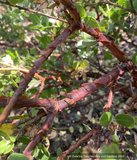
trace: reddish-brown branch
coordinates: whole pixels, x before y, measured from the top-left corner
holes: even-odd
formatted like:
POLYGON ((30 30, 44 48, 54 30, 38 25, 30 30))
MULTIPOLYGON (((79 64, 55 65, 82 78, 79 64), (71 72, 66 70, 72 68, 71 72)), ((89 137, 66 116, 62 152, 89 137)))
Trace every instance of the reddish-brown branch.
POLYGON ((82 138, 74 145, 64 152, 63 153, 62 155, 57 158, 57 160, 63 160, 68 156, 76 149, 84 142, 90 138, 91 136, 99 134, 101 131, 101 127, 99 124, 98 126, 89 132, 87 133, 89 134, 87 134, 82 138))
MULTIPOLYGON (((116 68, 107 74, 103 76, 91 83, 84 83, 78 90, 74 90, 70 93, 66 93, 66 95, 64 96, 68 97, 63 99, 59 101, 58 100, 59 105, 59 109, 60 111, 72 104, 73 104, 89 95, 93 92, 97 91, 98 88, 104 86, 106 84, 112 83, 112 82, 118 78, 119 78, 119 74, 120 72, 118 68, 116 68)), ((15 108, 32 107, 44 107, 48 110, 54 106, 57 101, 53 99, 39 99, 33 98, 35 99, 22 99, 18 100, 14 107, 15 108)), ((4 99, 3 98, 0 102, 0 106, 2 106, 6 105, 6 100, 4 99)))
MULTIPOLYGON (((32 107, 30 108, 37 107, 43 107, 43 104, 46 109, 50 109, 50 108, 54 103, 55 101, 50 99, 46 99, 42 100, 43 99, 39 99, 33 98, 35 99, 22 99, 18 100, 14 107, 14 109, 26 107, 32 107)), ((132 96, 132 93, 126 88, 129 88, 129 85, 125 86, 121 85, 117 85, 114 91, 117 92, 115 91, 120 91, 126 94, 130 97, 132 96)), ((94 102, 103 98, 109 95, 108 94, 108 93, 102 96, 99 96, 96 98, 89 100, 89 101, 78 104, 75 105, 75 107, 85 106, 90 103, 94 102)), ((7 104, 7 99, 1 99, 0 102, 0 108, 3 107, 5 107, 7 104)), ((61 102, 59 101, 58 101, 59 103, 61 102)))
POLYGON ((32 152, 41 139, 42 137, 49 128, 51 127, 55 116, 58 112, 58 102, 53 106, 53 110, 52 114, 51 111, 47 116, 45 121, 41 127, 40 127, 39 131, 32 141, 31 141, 24 151, 23 154, 25 154, 29 159, 30 157, 32 152))
POLYGON ((113 96, 114 98, 112 88, 111 86, 108 98, 108 102, 103 108, 104 112, 108 112, 112 104, 113 96))
POLYGON ((26 88, 28 84, 32 79, 34 75, 44 62, 50 55, 57 46, 66 40, 67 37, 77 30, 77 27, 75 26, 70 26, 72 27, 67 27, 61 35, 53 42, 51 44, 46 50, 43 54, 34 64, 32 68, 26 76, 24 80, 20 85, 16 92, 14 94, 9 103, 5 108, 3 112, 0 116, 0 128, 1 126, 6 119, 10 112, 20 96, 22 95, 26 88))
POLYGON ((100 42, 111 51, 114 56, 120 61, 123 62, 127 61, 127 58, 124 57, 125 53, 122 51, 121 51, 117 45, 115 45, 113 41, 106 38, 99 30, 100 29, 94 29, 84 24, 82 24, 82 26, 81 30, 89 34, 95 38, 96 40, 100 42))
MULTIPOLYGON (((132 92, 127 89, 131 86, 127 85, 124 85, 126 86, 122 85, 119 84, 115 87, 114 92, 120 91, 124 93, 130 97, 132 96, 132 92)), ((105 97, 109 95, 109 93, 107 93, 101 96, 97 96, 96 98, 88 100, 88 101, 82 103, 78 103, 74 106, 76 107, 85 106, 91 103, 99 100, 104 98, 105 97)))
POLYGON ((98 88, 110 83, 117 79, 119 76, 120 71, 117 68, 115 69, 106 75, 101 77, 100 78, 95 80, 94 82, 90 83, 84 83, 81 88, 77 89, 79 90, 74 90, 70 93, 68 93, 66 94, 67 98, 64 99, 59 102, 59 109, 60 111, 65 108, 69 106, 67 105, 73 104, 78 101, 84 98, 93 92, 97 91, 98 88))
POLYGON ((81 17, 79 12, 76 7, 75 7, 73 2, 70 0, 59 0, 69 11, 69 12, 72 16, 74 20, 73 24, 74 22, 76 26, 77 25, 79 27, 81 27, 81 17))
MULTIPOLYGON (((27 157, 30 157, 33 150, 44 134, 51 126, 55 115, 57 114, 57 112, 62 110, 70 105, 75 103, 79 100, 83 99, 84 98, 93 92, 97 91, 97 88, 104 86, 105 84, 109 84, 113 82, 113 81, 118 79, 119 78, 119 74, 121 71, 120 72, 118 68, 115 69, 109 73, 107 75, 103 76, 91 83, 86 83, 82 85, 82 87, 77 90, 73 90, 71 93, 67 93, 65 98, 62 100, 58 102, 55 100, 39 99, 41 100, 35 99, 35 101, 38 102, 39 106, 45 107, 49 112, 45 121, 40 129, 40 130, 36 136, 30 143, 25 150, 24 153, 27 157), (49 103, 44 103, 47 102, 49 103)), ((78 147, 76 144, 75 146, 69 149, 69 154, 78 147)), ((79 145, 82 143, 84 139, 83 139, 77 144, 79 145)), ((10 103, 12 103, 12 99, 15 97, 12 97, 11 101, 10 99, 10 103)), ((88 135, 87 138, 89 138, 88 135)), ((36 102, 35 104, 36 107, 36 102)))

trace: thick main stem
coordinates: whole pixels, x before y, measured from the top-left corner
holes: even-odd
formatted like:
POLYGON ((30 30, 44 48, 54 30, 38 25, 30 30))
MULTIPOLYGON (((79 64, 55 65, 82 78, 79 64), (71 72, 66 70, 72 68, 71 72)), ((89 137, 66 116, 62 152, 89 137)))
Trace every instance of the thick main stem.
POLYGON ((30 81, 31 81, 33 77, 37 71, 45 61, 51 54, 56 47, 60 44, 66 40, 66 38, 77 30, 77 27, 73 26, 69 26, 71 27, 67 27, 61 35, 53 42, 51 44, 46 50, 44 54, 35 62, 32 68, 26 76, 23 82, 21 83, 19 87, 16 91, 8 104, 5 108, 3 112, 0 116, 0 128, 8 116, 10 112, 20 96, 22 95, 30 81))

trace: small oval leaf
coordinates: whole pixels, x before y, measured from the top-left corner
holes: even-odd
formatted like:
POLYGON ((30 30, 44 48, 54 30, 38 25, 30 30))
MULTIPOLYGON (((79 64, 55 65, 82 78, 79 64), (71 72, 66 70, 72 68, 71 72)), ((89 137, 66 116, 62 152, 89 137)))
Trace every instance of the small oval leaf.
POLYGON ((10 139, 10 136, 6 133, 1 130, 0 131, 0 136, 7 138, 5 139, 10 139))
POLYGON ((87 131, 88 132, 92 129, 87 125, 83 123, 83 124, 87 131))
POLYGON ((127 114, 120 114, 116 116, 115 119, 117 122, 118 123, 123 126, 127 127, 128 128, 133 128, 135 124, 135 122, 132 116, 131 116, 127 114))
POLYGON ((20 137, 18 138, 20 142, 22 142, 24 144, 28 145, 31 141, 29 138, 25 137, 21 136, 23 137, 20 137))
POLYGON ((95 20, 97 19, 95 19, 90 16, 86 16, 85 20, 85 24, 93 28, 98 28, 99 26, 98 22, 95 20))
POLYGON ((14 5, 18 3, 18 0, 9 0, 9 3, 12 5, 14 5))
POLYGON ((6 149, 8 144, 7 140, 3 139, 4 140, 0 141, 0 154, 3 154, 6 149))
POLYGON ((14 159, 19 160, 29 160, 25 155, 17 153, 14 153, 10 155, 8 160, 16 160, 14 159))
POLYGON ((10 152, 14 147, 14 143, 12 142, 11 142, 7 145, 6 149, 3 154, 6 154, 10 152))
POLYGON ((119 139, 117 135, 113 135, 112 140, 115 142, 119 142, 119 139))
POLYGON ((29 16, 29 20, 30 19, 32 23, 36 25, 37 23, 38 25, 40 21, 39 20, 38 16, 34 14, 31 13, 29 16))
POLYGON ((101 125, 105 127, 106 126, 109 124, 112 118, 112 116, 110 112, 107 112, 103 113, 99 120, 101 125))
POLYGON ((17 126, 15 124, 9 123, 5 123, 7 124, 3 124, 0 129, 2 131, 8 134, 9 135, 11 135, 16 129, 17 131, 17 126))

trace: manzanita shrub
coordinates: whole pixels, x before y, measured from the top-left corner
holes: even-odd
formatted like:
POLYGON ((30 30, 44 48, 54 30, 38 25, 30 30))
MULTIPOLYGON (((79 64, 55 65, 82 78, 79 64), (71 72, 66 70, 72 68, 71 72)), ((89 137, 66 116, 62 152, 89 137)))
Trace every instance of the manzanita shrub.
POLYGON ((126 134, 136 137, 137 111, 136 95, 137 81, 137 45, 136 41, 137 37, 137 1, 135 0, 71 0, 0 0, 0 154, 3 159, 20 159, 25 160, 34 158, 38 160, 52 159, 88 159, 104 158, 109 159, 129 159, 128 153, 132 152, 135 158, 136 154, 137 142, 131 143, 126 134))

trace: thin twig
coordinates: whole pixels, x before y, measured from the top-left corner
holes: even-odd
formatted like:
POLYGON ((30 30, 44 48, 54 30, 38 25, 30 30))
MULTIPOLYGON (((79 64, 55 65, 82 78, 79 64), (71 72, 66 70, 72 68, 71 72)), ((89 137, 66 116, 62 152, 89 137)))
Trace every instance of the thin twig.
POLYGON ((94 135, 100 134, 101 130, 100 128, 101 128, 100 124, 98 124, 97 127, 88 132, 86 135, 79 140, 78 139, 77 143, 64 152, 63 153, 63 154, 58 157, 57 160, 64 160, 68 155, 68 158, 70 154, 79 147, 82 143, 86 141, 91 137, 94 135))
MULTIPOLYGON (((0 71, 17 71, 25 73, 29 73, 29 70, 20 68, 0 68, 0 71)), ((42 78, 39 74, 35 73, 35 75, 33 76, 35 76, 40 80, 42 80, 42 78)))
POLYGON ((135 14, 137 14, 135 10, 133 5, 132 0, 130 0, 130 3, 131 7, 135 14))
POLYGON ((16 5, 11 5, 10 3, 6 2, 0 1, 0 3, 14 7, 28 11, 34 13, 44 16, 50 18, 61 21, 65 23, 69 23, 68 22, 60 18, 58 18, 45 14, 41 12, 36 11, 25 7, 23 7, 16 5))
POLYGON ((106 1, 101 1, 97 3, 85 3, 85 5, 96 5, 100 3, 108 4, 122 9, 126 11, 131 12, 137 14, 137 12, 132 9, 133 10, 125 8, 124 7, 117 4, 109 1, 108 0, 106 1))

